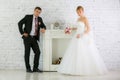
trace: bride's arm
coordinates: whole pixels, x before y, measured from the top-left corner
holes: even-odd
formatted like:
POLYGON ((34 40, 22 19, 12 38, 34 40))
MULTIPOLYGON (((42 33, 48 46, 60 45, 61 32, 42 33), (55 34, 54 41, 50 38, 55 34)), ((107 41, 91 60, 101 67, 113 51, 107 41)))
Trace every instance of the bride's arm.
POLYGON ((73 27, 74 28, 70 28, 73 30, 77 30, 77 28, 73 27))
POLYGON ((89 33, 90 30, 90 26, 87 18, 85 18, 85 25, 86 29, 84 33, 86 34, 89 33))

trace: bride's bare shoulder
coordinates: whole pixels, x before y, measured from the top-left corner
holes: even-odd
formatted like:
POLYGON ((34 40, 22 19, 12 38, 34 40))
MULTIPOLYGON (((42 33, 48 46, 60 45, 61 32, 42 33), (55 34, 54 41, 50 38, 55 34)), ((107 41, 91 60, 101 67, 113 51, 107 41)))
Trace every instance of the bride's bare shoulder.
POLYGON ((86 25, 88 22, 88 18, 86 17, 84 17, 83 21, 84 21, 86 25))
POLYGON ((85 15, 84 20, 87 21, 88 21, 88 19, 85 15))

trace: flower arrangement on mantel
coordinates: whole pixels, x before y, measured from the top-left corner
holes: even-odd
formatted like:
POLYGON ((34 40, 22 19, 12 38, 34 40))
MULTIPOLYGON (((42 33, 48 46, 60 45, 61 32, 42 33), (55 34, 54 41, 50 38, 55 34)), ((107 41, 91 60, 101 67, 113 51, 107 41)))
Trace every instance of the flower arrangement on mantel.
POLYGON ((66 27, 65 30, 65 34, 70 34, 72 30, 72 28, 68 27, 66 27))
POLYGON ((67 34, 71 34, 74 29, 74 31, 78 29, 75 27, 66 27, 64 31, 66 35, 67 34))

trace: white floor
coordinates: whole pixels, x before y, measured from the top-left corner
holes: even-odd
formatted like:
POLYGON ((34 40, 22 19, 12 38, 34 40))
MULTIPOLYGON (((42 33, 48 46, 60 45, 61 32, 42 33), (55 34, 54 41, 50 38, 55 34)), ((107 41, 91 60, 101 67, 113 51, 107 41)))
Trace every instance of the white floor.
POLYGON ((110 73, 106 75, 100 76, 75 76, 63 75, 56 72, 50 72, 36 73, 27 73, 23 70, 0 70, 0 80, 120 80, 120 71, 110 71, 110 73))

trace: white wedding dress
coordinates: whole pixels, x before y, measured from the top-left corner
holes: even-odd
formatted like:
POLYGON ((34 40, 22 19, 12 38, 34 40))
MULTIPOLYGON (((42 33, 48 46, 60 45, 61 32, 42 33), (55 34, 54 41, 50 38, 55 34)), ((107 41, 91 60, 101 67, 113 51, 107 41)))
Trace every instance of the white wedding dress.
POLYGON ((106 67, 104 62, 99 54, 97 49, 94 43, 93 37, 92 37, 91 33, 86 34, 82 35, 81 35, 79 39, 77 38, 76 37, 77 34, 83 34, 85 30, 85 24, 83 22, 79 21, 78 23, 77 21, 77 30, 75 34, 70 42, 70 43, 65 53, 61 63, 58 68, 57 70, 59 73, 73 75, 99 75, 107 73, 108 71, 106 67))

